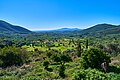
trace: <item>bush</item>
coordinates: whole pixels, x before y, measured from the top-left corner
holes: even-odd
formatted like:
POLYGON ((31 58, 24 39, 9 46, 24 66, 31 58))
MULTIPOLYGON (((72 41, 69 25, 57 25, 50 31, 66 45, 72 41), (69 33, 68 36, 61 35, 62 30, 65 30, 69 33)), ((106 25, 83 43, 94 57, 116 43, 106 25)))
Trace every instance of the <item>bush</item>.
POLYGON ((5 67, 14 66, 12 65, 18 66, 22 64, 27 61, 28 55, 27 57, 27 53, 20 49, 15 47, 6 47, 0 50, 0 65, 1 67, 5 67))
POLYGON ((46 54, 48 57, 49 59, 52 55, 52 52, 48 51, 47 50, 47 54, 46 54))
POLYGON ((70 56, 65 54, 61 54, 60 58, 63 63, 72 61, 71 57, 70 56))
POLYGON ((107 55, 107 54, 100 50, 96 48, 93 48, 89 49, 82 53, 81 58, 81 66, 84 68, 90 68, 88 67, 100 69, 101 68, 101 64, 104 62, 105 62, 109 63, 110 61, 110 56, 107 55))
POLYGON ((45 69, 48 69, 49 62, 46 60, 43 62, 43 66, 45 66, 45 69))
POLYGON ((76 71, 75 74, 74 72, 72 77, 73 79, 71 80, 120 80, 120 74, 110 73, 108 73, 106 74, 100 71, 95 69, 89 69, 91 68, 85 70, 83 69, 82 69, 78 71, 76 71))
POLYGON ((51 59, 55 62, 59 63, 61 60, 59 55, 57 54, 53 54, 51 57, 51 59))
POLYGON ((86 70, 82 69, 84 70, 76 71, 73 75, 73 80, 107 80, 105 79, 110 80, 106 78, 109 78, 103 73, 97 70, 93 69, 88 69, 86 70))

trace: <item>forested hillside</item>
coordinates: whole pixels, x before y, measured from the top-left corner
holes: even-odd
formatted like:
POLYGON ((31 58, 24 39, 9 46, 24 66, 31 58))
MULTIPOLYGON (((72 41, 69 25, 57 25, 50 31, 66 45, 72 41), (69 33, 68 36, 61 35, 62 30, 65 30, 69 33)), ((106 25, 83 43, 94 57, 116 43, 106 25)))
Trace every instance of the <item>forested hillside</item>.
POLYGON ((18 26, 12 25, 4 21, 0 20, 0 34, 1 32, 6 33, 29 33, 32 32, 22 27, 18 26))
POLYGON ((100 35, 104 35, 115 34, 119 34, 120 32, 120 26, 108 24, 98 24, 94 26, 87 29, 82 30, 80 33, 82 35, 92 35, 93 33, 93 36, 98 35, 99 36, 100 35))

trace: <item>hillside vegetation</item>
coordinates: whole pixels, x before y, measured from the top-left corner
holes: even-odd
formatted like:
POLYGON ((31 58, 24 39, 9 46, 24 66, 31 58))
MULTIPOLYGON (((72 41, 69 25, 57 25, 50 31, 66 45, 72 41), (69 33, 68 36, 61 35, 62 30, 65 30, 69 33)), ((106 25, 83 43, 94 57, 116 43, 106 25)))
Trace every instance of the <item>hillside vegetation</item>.
MULTIPOLYGON (((28 34, 24 33, 14 33, 14 29, 20 31, 19 28, 10 27, 6 27, 6 29, 3 28, 2 31, 8 30, 12 31, 11 34, 4 32, 0 32, 0 80, 120 80, 120 41, 119 26, 110 25, 106 24, 99 24, 97 25, 92 27, 81 31, 77 30, 73 31, 62 31, 57 32, 52 31, 44 32, 36 32, 38 33, 33 32, 28 34)), ((30 32, 29 30, 27 33, 30 32)))

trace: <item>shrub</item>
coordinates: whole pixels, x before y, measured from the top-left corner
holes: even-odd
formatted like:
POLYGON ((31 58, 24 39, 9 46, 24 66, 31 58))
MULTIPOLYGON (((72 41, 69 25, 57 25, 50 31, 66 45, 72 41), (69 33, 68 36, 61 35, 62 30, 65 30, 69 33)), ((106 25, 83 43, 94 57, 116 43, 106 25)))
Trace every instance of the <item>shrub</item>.
POLYGON ((47 50, 47 54, 46 54, 48 57, 49 59, 52 55, 52 52, 48 51, 47 50))
POLYGON ((73 74, 72 78, 73 76, 73 80, 109 80, 109 77, 105 76, 107 75, 95 69, 90 69, 84 70, 85 69, 78 71, 77 71, 74 73, 73 74))
POLYGON ((63 64, 66 62, 68 62, 72 61, 71 57, 70 56, 65 54, 61 54, 60 59, 62 60, 60 61, 64 63, 63 64))
POLYGON ((14 66, 12 65, 18 66, 22 64, 27 61, 28 55, 27 57, 27 53, 20 49, 15 47, 6 47, 0 50, 0 66, 3 67, 14 66))
POLYGON ((76 71, 75 74, 74 72, 72 77, 73 79, 71 80, 120 80, 120 74, 110 73, 108 73, 106 74, 98 70, 89 68, 90 69, 83 70, 85 69, 82 69, 78 71, 76 71))
POLYGON ((81 66, 84 68, 90 68, 88 67, 100 69, 101 67, 101 65, 104 61, 105 62, 109 63, 110 61, 110 56, 107 55, 107 54, 100 50, 96 48, 93 48, 89 49, 83 52, 81 56, 81 66))
POLYGON ((43 66, 45 66, 45 69, 48 69, 49 62, 46 60, 43 62, 43 66))

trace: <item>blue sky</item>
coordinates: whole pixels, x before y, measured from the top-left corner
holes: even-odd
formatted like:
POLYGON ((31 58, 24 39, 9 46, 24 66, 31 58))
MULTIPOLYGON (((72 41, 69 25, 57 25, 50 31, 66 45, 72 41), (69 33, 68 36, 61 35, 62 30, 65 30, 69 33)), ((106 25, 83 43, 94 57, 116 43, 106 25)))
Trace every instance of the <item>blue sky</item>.
POLYGON ((56 29, 66 27, 74 28, 74 27, 83 29, 86 28, 90 27, 93 25, 100 23, 107 23, 116 24, 120 24, 120 0, 0 0, 0 19, 3 20, 7 21, 13 24, 22 26, 28 29, 33 30, 43 30, 56 29))

